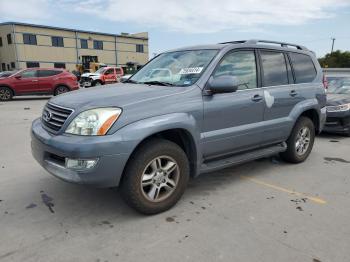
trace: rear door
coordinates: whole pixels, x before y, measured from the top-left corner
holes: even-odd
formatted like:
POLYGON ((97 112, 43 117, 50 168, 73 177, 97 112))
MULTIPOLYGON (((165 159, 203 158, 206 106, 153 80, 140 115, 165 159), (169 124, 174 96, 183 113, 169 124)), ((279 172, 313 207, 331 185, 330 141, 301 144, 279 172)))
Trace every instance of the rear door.
POLYGON ((258 69, 254 50, 236 50, 228 53, 223 58, 212 75, 214 78, 219 76, 228 75, 235 76, 238 80, 240 84, 238 90, 232 93, 216 94, 208 96, 203 95, 204 109, 204 120, 202 144, 205 159, 208 159, 247 150, 254 148, 259 147, 262 134, 260 126, 263 120, 264 104, 263 90, 258 86, 258 69))
POLYGON ((49 70, 39 69, 38 72, 38 91, 42 93, 53 93, 55 84, 57 80, 59 74, 63 72, 64 71, 58 70, 49 70))
POLYGON ((17 94, 35 93, 38 92, 38 85, 37 70, 35 69, 28 69, 23 71, 17 75, 20 77, 14 77, 13 84, 17 94))
POLYGON ((285 141, 289 135, 293 122, 290 114, 295 105, 303 99, 294 84, 294 81, 288 57, 284 52, 276 50, 259 50, 262 77, 262 81, 264 96, 266 103, 264 114, 264 145, 285 141))

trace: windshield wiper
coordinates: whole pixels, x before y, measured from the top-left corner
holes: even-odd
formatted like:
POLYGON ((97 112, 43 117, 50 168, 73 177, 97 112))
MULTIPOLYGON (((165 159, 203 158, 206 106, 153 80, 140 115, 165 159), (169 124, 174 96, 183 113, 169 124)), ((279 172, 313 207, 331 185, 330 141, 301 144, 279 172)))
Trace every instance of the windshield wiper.
POLYGON ((174 84, 166 82, 158 81, 145 81, 147 82, 143 82, 143 84, 153 85, 168 86, 174 86, 174 84))
POLYGON ((139 84, 140 82, 130 79, 128 79, 122 82, 123 83, 128 83, 139 84))

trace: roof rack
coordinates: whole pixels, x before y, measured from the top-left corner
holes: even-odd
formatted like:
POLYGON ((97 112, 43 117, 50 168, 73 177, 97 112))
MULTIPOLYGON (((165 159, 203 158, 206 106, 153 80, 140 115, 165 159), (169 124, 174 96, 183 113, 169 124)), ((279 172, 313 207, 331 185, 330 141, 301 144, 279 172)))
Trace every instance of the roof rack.
POLYGON ((282 46, 280 47, 284 47, 288 48, 290 46, 294 47, 300 50, 308 50, 305 46, 289 43, 275 41, 265 40, 252 39, 250 40, 243 40, 233 41, 223 42, 219 44, 244 44, 242 43, 249 44, 256 44, 260 43, 275 44, 282 46))

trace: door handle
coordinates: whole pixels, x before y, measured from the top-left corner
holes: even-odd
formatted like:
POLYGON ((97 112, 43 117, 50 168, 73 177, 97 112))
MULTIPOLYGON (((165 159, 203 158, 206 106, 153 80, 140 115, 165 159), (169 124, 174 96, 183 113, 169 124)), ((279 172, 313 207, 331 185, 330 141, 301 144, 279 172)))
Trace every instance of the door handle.
POLYGON ((290 92, 290 96, 293 97, 294 97, 298 94, 295 90, 291 90, 290 92))
POLYGON ((251 100, 255 102, 258 102, 262 100, 263 98, 261 95, 257 94, 253 96, 251 100))
POLYGON ((38 80, 32 80, 32 82, 38 82, 38 80))

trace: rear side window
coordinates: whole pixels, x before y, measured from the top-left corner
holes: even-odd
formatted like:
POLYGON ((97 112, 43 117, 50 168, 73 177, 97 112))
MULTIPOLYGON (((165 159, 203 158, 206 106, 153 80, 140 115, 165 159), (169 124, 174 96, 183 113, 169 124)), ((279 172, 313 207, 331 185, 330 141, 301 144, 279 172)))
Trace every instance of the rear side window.
POLYGON ((260 55, 262 64, 263 72, 263 82, 264 86, 273 86, 284 85, 288 84, 288 76, 285 58, 283 53, 279 52, 269 51, 260 51, 260 55))
POLYGON ((48 77, 56 75, 62 72, 63 71, 55 70, 39 70, 38 73, 38 77, 48 77))
POLYGON ((289 53, 290 58, 294 71, 295 79, 295 83, 307 83, 311 82, 315 79, 316 75, 316 70, 311 58, 307 55, 296 53, 289 53))

